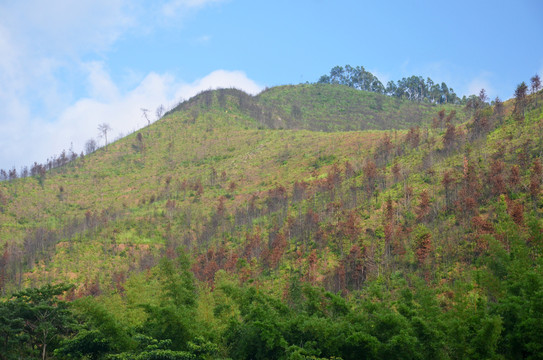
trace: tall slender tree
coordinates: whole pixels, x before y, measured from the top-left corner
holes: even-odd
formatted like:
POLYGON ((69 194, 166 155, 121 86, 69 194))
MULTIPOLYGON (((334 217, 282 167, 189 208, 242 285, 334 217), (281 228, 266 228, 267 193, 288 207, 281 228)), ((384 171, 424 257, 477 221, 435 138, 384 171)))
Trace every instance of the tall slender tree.
MULTIPOLYGON (((532 94, 536 94, 541 88, 541 80, 538 74, 535 74, 531 79, 531 86, 532 94)), ((537 96, 535 96, 535 104, 537 107, 537 96)))
POLYGON ((527 90, 528 88, 524 81, 522 83, 518 85, 514 93, 515 99, 514 113, 517 120, 522 121, 524 118, 524 112, 526 104, 526 100, 527 90))
POLYGON ((98 126, 98 129, 100 136, 105 138, 105 145, 107 151, 107 143, 108 145, 107 137, 107 133, 112 130, 111 129, 110 125, 106 123, 103 123, 98 126))
POLYGON ((538 74, 535 74, 531 79, 531 84, 532 94, 538 92, 541 87, 541 80, 538 74))

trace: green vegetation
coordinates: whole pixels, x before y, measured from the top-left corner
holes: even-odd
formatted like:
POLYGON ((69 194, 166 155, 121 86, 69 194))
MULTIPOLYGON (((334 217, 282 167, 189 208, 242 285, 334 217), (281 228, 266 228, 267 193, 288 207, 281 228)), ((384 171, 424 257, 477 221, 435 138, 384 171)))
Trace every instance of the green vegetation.
POLYGON ((408 99, 413 101, 443 104, 448 103, 456 104, 461 103, 466 103, 467 99, 459 99, 452 89, 447 86, 444 82, 440 84, 429 78, 425 79, 420 76, 412 76, 396 81, 389 81, 385 87, 373 74, 367 71, 361 66, 353 67, 347 64, 345 67, 339 66, 335 66, 330 70, 330 74, 321 76, 317 83, 324 84, 330 84, 345 85, 355 89, 384 94, 394 97, 408 99))
POLYGON ((0 358, 113 359, 390 359, 540 358, 542 353, 543 233, 541 185, 543 181, 543 93, 520 88, 517 99, 488 105, 483 92, 466 105, 417 103, 337 85, 316 84, 272 88, 253 98, 237 90, 207 91, 179 105, 159 121, 97 151, 29 177, 0 182, 0 290, 0 358))

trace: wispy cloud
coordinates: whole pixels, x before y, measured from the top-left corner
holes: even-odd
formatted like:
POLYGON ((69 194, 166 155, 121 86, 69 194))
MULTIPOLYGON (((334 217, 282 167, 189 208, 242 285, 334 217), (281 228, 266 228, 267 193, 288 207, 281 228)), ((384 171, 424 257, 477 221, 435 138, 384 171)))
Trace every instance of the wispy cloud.
POLYGON ((185 11, 199 9, 203 7, 211 4, 224 2, 226 0, 172 0, 162 5, 162 12, 164 16, 171 17, 175 17, 181 15, 185 15, 185 11))
POLYGON ((203 45, 204 44, 206 44, 210 42, 212 38, 210 35, 203 35, 195 39, 195 43, 203 45))
POLYGON ((485 89, 486 92, 491 99, 498 95, 491 84, 492 73, 486 71, 481 73, 470 81, 467 87, 467 95, 478 95, 481 89, 485 89))
POLYGON ((383 73, 375 69, 371 69, 373 70, 367 70, 371 73, 377 77, 382 84, 386 87, 388 82, 391 80, 392 80, 389 74, 383 73))
POLYGON ((27 51, 46 56, 54 52, 57 57, 59 53, 76 56, 82 52, 102 50, 109 46, 128 28, 136 24, 136 20, 131 12, 131 8, 124 0, 81 0, 76 2, 67 0, 52 0, 45 2, 37 0, 31 1, 12 2, 0 6, 0 23, 9 28, 18 45, 27 51))

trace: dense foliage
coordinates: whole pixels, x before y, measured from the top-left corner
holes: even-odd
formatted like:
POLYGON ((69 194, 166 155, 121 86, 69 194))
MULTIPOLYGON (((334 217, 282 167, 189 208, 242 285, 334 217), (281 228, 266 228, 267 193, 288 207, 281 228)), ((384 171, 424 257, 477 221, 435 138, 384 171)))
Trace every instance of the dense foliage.
POLYGON ((187 260, 183 253, 177 261, 163 259, 154 272, 127 284, 126 295, 116 299, 84 298, 68 303, 55 298, 66 287, 50 286, 17 293, 1 305, 2 359, 16 359, 26 356, 65 359, 207 359, 213 358, 252 359, 416 359, 515 358, 539 358, 543 351, 541 347, 543 278, 540 271, 541 261, 534 263, 523 240, 517 237, 509 250, 517 256, 511 257, 496 243, 496 253, 483 257, 480 264, 491 268, 488 272, 472 271, 469 275, 478 278, 474 284, 460 280, 451 288, 441 287, 433 288, 417 276, 396 272, 384 282, 373 282, 362 291, 345 298, 302 281, 296 275, 290 278, 281 297, 252 285, 240 285, 223 272, 219 272, 214 291, 204 288, 196 292, 194 276, 187 270, 187 260), (127 295, 143 287, 154 287, 156 296, 148 298, 127 295), (141 320, 130 325, 130 316, 141 315, 141 320), (500 280, 501 294, 496 298, 496 280, 500 280), (103 302, 113 301, 116 305, 104 307, 103 302))
POLYGON ((354 67, 347 65, 344 67, 340 66, 336 66, 331 69, 329 75, 324 75, 319 78, 318 83, 325 84, 332 84, 345 85, 356 89, 383 94, 399 98, 403 98, 415 101, 424 101, 441 104, 448 103, 455 103, 466 102, 458 98, 453 89, 448 87, 443 81, 440 85, 429 78, 425 79, 420 76, 412 76, 396 81, 389 81, 385 87, 376 76, 366 70, 361 66, 354 67))

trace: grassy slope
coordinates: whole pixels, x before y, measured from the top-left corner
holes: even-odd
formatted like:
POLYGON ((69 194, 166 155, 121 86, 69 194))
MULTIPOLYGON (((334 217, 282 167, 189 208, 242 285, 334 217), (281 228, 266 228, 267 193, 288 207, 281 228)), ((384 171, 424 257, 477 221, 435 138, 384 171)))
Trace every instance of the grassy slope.
MULTIPOLYGON (((436 109, 446 108, 447 112, 458 107, 448 105, 440 106, 424 103, 411 102, 375 93, 360 91, 346 86, 336 85, 313 84, 309 85, 284 86, 275 87, 261 93, 257 97, 258 103, 279 110, 288 117, 287 128, 298 128, 322 131, 378 130, 397 129, 407 129, 413 126, 431 124, 431 119, 436 116, 436 109)), ((462 121, 464 117, 463 113, 459 113, 458 120, 462 121)))

